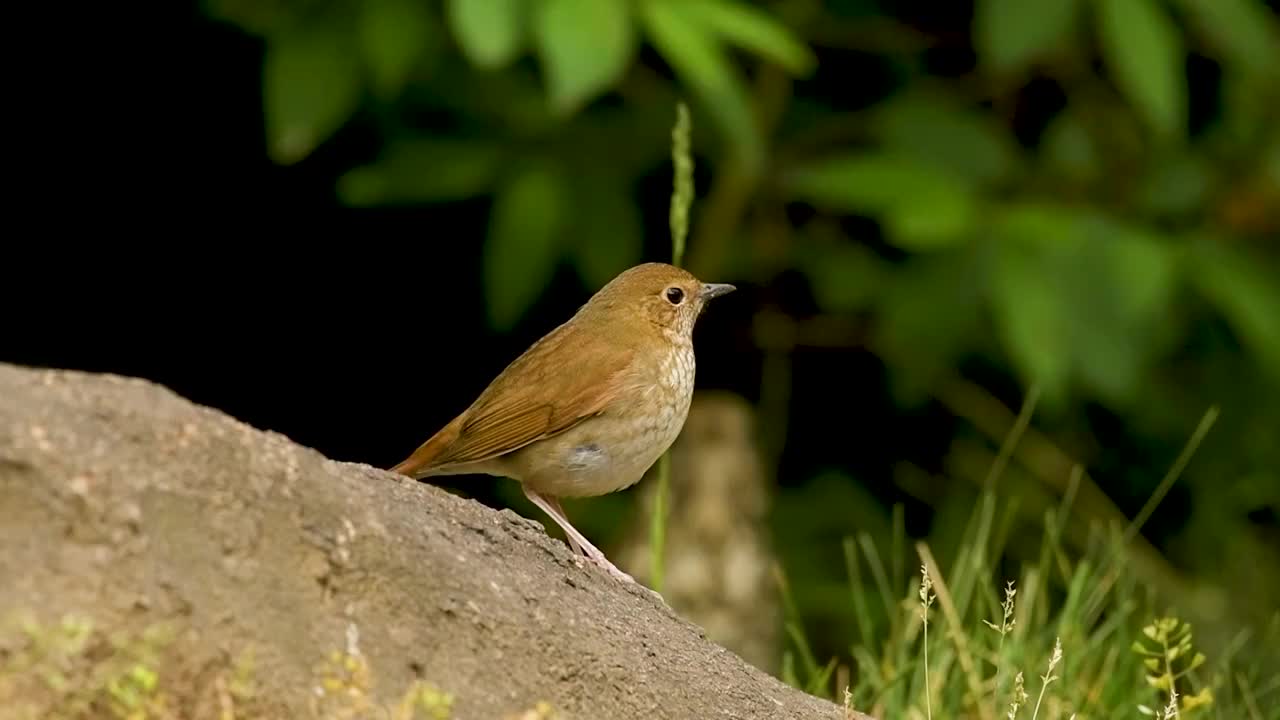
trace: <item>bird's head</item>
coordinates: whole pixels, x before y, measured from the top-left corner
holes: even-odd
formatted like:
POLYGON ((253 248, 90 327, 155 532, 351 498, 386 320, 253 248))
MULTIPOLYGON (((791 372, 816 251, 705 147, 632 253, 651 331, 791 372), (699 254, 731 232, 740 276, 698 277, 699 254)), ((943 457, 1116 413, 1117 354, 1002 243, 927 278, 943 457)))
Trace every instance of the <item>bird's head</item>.
POLYGON ((691 334, 697 320, 711 300, 736 290, 733 285, 722 283, 705 283, 687 271, 672 265, 663 263, 644 263, 622 272, 597 292, 587 304, 588 308, 610 314, 620 313, 628 319, 634 318, 656 326, 665 332, 688 338, 691 334))

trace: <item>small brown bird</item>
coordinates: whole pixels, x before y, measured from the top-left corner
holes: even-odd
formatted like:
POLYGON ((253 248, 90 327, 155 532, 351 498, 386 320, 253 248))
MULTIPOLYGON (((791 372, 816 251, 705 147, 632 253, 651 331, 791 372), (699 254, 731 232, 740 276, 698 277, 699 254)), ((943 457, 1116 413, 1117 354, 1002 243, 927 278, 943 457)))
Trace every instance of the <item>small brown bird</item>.
POLYGON ((510 478, 520 482, 525 495, 562 527, 572 548, 622 581, 635 581, 616 567, 567 520, 558 498, 597 496, 622 490, 636 484, 679 435, 689 409, 695 378, 694 325, 710 300, 735 290, 731 284, 703 283, 688 272, 669 264, 647 263, 626 270, 603 287, 565 323, 551 331, 508 365, 468 408, 390 470, 417 479, 438 475, 483 474, 510 478))

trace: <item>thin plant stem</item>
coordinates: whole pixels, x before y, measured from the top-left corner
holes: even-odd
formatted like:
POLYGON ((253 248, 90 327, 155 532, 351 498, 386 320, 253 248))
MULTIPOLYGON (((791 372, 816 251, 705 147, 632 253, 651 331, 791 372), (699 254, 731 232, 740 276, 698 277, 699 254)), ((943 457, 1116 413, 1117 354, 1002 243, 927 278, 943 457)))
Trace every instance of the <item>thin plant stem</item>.
MULTIPOLYGON (((982 697, 982 684, 978 676, 967 638, 962 626, 961 619, 952 598, 946 582, 927 543, 919 541, 916 545, 917 554, 929 572, 932 586, 936 588, 938 601, 951 631, 948 633, 956 650, 957 656, 972 697, 976 699, 982 697)), ((992 720, 991 710, 984 702, 977 702, 976 706, 981 720, 992 720)))
POLYGON ((1036 720, 1047 686, 1053 681, 1057 679, 1052 673, 1057 664, 1059 663, 1062 657, 1062 651, 1060 638, 1055 641, 1055 646, 1049 662, 1048 669, 1045 675, 1041 676, 1042 684, 1035 708, 1033 712, 1032 720, 1036 720))
POLYGON ((1184 447, 1181 453, 1137 515, 1125 530, 1124 539, 1126 543, 1131 540, 1146 522, 1185 468, 1219 415, 1219 408, 1213 405, 1204 415, 1196 429, 1184 447))
MULTIPOLYGON (((672 238, 672 265, 682 266, 688 232, 689 209, 694 196, 693 179, 693 162, 690 150, 691 121, 687 106, 683 101, 677 104, 677 119, 672 131, 672 155, 674 170, 673 191, 670 206, 670 223, 672 238)), ((665 538, 667 507, 667 498, 669 494, 670 453, 663 453, 658 462, 656 494, 650 530, 651 562, 651 585, 653 590, 661 595, 664 577, 665 538)))
POLYGON ((932 716, 931 709, 931 686, 929 678, 928 643, 928 610, 936 596, 932 592, 932 581, 927 567, 922 564, 921 569, 921 585, 919 591, 919 595, 921 603, 921 616, 923 627, 924 685, 927 716, 931 720, 932 716))
POLYGON ((1027 429, 1041 394, 1041 387, 1037 384, 1031 387, 1027 395, 1011 429, 1004 441, 984 483, 984 487, 989 491, 994 489, 995 484, 1004 471, 1012 455, 1014 449, 1027 429))

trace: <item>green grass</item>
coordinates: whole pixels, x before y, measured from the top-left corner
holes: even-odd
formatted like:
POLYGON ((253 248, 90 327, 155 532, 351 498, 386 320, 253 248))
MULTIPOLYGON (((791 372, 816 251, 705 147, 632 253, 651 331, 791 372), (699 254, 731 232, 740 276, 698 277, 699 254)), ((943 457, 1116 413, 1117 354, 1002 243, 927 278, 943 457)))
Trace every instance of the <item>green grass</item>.
MULTIPOLYGON (((852 679, 832 684, 836 658, 820 664, 811 654, 793 606, 788 607, 788 636, 793 640, 784 660, 784 681, 830 699, 844 699, 849 706, 882 718, 970 717, 975 718, 1097 718, 1155 716, 1169 706, 1171 679, 1176 682, 1178 717, 1258 719, 1280 717, 1280 679, 1260 677, 1251 668, 1235 663, 1234 653, 1211 659, 1196 651, 1193 627, 1158 609, 1176 605, 1176 599, 1160 601, 1127 570, 1119 546, 1122 530, 1096 531, 1084 556, 1071 559, 1057 541, 1060 511, 1046 512, 1041 562, 1027 564, 1014 579, 997 576, 990 563, 1000 553, 992 533, 998 502, 987 492, 976 512, 953 564, 945 573, 937 564, 928 541, 915 544, 923 569, 903 592, 893 596, 883 582, 879 549, 872 543, 845 542, 850 594, 849 611, 857 616, 860 637, 850 650, 852 679)), ((1280 614, 1264 637, 1244 639, 1237 646, 1280 647, 1280 614)))
MULTIPOLYGON (((855 617, 858 636, 846 657, 820 664, 809 649, 785 576, 778 574, 786 601, 789 645, 782 665, 785 682, 880 718, 1074 719, 1132 717, 1273 720, 1280 717, 1280 680, 1273 665, 1265 671, 1256 660, 1280 645, 1280 613, 1258 634, 1243 629, 1227 650, 1210 658, 1196 648, 1194 628, 1177 617, 1178 597, 1159 597, 1129 566, 1126 547, 1149 510, 1127 527, 1092 526, 1083 551, 1064 546, 1063 536, 1082 471, 1077 468, 1062 502, 1044 510, 1037 552, 1009 578, 996 568, 1009 547, 1014 500, 1003 502, 995 488, 1000 469, 993 471, 958 539, 914 542, 921 571, 898 587, 890 582, 883 558, 898 558, 907 541, 896 512, 888 553, 867 534, 844 540, 849 612, 855 617), (943 567, 934 555, 945 544, 950 561, 943 567)), ((1185 451, 1160 486, 1166 492, 1190 454, 1185 451)), ((1192 451, 1212 422, 1212 410, 1187 446, 1192 451)), ((1000 464, 1020 431, 1017 427, 995 463, 1000 464)), ((1018 539, 1025 548, 1033 538, 1018 539)))

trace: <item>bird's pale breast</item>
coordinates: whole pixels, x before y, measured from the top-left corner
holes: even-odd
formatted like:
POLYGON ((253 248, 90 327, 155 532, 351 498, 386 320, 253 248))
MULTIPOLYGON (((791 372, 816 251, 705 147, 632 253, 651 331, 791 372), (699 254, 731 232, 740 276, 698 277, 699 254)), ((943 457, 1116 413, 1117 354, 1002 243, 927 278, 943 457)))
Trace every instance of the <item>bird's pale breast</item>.
POLYGON ((636 483, 678 436, 688 413, 696 370, 692 344, 676 343, 653 364, 650 377, 641 376, 628 385, 621 398, 604 413, 583 422, 563 433, 513 453, 505 461, 524 484, 540 492, 561 497, 589 497, 622 490, 636 483))

